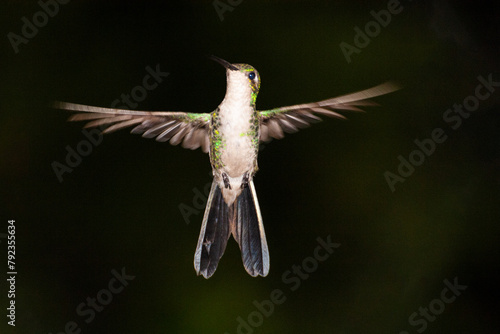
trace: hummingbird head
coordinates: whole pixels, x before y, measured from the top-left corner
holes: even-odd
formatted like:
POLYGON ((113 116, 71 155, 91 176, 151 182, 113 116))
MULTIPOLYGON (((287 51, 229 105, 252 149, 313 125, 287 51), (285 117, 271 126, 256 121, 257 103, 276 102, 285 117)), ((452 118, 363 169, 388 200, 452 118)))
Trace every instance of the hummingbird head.
POLYGON ((246 64, 232 64, 222 59, 212 55, 210 58, 219 63, 226 68, 227 84, 226 97, 231 97, 240 98, 249 97, 252 105, 254 106, 260 86, 260 77, 258 72, 253 66, 246 64))

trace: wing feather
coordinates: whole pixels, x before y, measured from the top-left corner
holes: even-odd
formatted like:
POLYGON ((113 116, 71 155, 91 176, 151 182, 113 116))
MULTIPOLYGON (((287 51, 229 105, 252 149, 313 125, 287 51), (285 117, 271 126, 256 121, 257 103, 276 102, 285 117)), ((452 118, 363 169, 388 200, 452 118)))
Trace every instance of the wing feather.
POLYGON ((171 145, 177 145, 182 143, 182 147, 193 149, 201 147, 203 152, 207 153, 209 149, 209 133, 210 113, 198 114, 194 113, 162 111, 154 112, 96 107, 92 106, 63 102, 54 102, 54 108, 78 112, 69 117, 69 121, 88 121, 83 128, 94 128, 98 127, 104 133, 108 133, 129 127, 134 126, 130 133, 139 134, 146 138, 152 138, 156 137, 156 140, 162 142, 170 141, 171 145))
MULTIPOLYGON (((267 124, 268 135, 273 138, 278 139, 280 139, 284 137, 284 134, 282 129, 280 125, 279 124, 279 120, 277 119, 271 119, 267 124)), ((261 136, 261 141, 262 139, 262 134, 261 136)), ((266 126, 264 123, 264 127, 266 126)))
POLYGON ((139 123, 143 122, 143 118, 135 118, 119 122, 114 124, 109 127, 106 128, 103 132, 103 134, 110 133, 130 126, 139 123))
POLYGON ((364 111, 358 107, 377 106, 378 104, 368 99, 370 98, 390 93, 400 89, 398 85, 392 82, 387 82, 380 85, 361 91, 317 102, 290 106, 261 111, 259 112, 260 118, 260 141, 263 142, 271 140, 271 138, 280 139, 284 137, 284 132, 289 133, 295 132, 312 124, 321 120, 317 115, 325 116, 342 119, 346 117, 335 111, 364 111))
POLYGON ((169 139, 173 137, 178 130, 181 125, 181 123, 174 123, 161 133, 158 135, 156 140, 162 142, 168 141, 169 139))
POLYGON ((84 125, 84 128, 90 128, 117 122, 129 120, 131 119, 131 116, 126 116, 117 117, 111 118, 107 116, 105 117, 107 118, 101 118, 95 119, 89 122, 84 125))

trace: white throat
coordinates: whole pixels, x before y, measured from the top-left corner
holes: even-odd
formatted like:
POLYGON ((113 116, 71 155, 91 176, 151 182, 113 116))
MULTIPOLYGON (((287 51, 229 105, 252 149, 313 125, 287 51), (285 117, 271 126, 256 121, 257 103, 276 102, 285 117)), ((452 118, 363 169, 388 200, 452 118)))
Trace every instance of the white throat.
POLYGON ((247 76, 243 72, 227 70, 227 83, 226 94, 222 104, 226 103, 230 105, 235 106, 239 105, 241 107, 250 106, 251 99, 252 93, 252 89, 248 80, 247 76))

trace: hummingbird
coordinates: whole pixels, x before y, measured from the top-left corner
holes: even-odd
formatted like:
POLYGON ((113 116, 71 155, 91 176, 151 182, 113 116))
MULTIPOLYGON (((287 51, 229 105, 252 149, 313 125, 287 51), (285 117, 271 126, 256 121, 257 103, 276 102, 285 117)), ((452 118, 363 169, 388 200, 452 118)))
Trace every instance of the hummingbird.
POLYGON ((240 248, 244 267, 251 276, 267 276, 270 268, 270 257, 261 213, 254 185, 253 178, 258 170, 257 161, 260 143, 283 138, 285 133, 292 133, 321 120, 320 115, 336 118, 346 118, 337 111, 361 111, 360 107, 378 105, 368 99, 392 92, 399 89, 397 84, 389 82, 361 91, 317 102, 289 106, 265 110, 256 110, 256 100, 260 87, 260 77, 258 71, 251 65, 240 63, 232 63, 212 55, 212 59, 222 65, 226 70, 226 94, 220 105, 210 113, 195 113, 172 111, 143 111, 106 108, 56 101, 55 108, 77 112, 69 117, 69 121, 87 121, 85 128, 99 127, 103 134, 133 126, 131 133, 140 134, 146 138, 155 138, 160 142, 168 142, 193 150, 199 148, 209 156, 212 169, 213 179, 202 222, 194 258, 194 266, 196 273, 208 279, 213 275, 224 252, 229 238, 233 236, 240 248))

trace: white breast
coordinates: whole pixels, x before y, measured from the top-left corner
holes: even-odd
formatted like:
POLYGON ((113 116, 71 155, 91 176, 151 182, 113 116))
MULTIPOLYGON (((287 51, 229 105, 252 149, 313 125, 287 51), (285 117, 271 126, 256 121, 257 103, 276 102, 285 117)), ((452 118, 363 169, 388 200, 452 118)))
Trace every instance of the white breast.
POLYGON ((221 133, 223 137, 224 147, 221 157, 224 168, 227 175, 233 178, 237 178, 248 172, 251 173, 253 170, 255 155, 255 151, 252 145, 252 139, 248 134, 251 129, 250 124, 253 111, 250 106, 243 107, 237 104, 233 104, 229 103, 221 105, 220 113, 221 129, 221 133))

